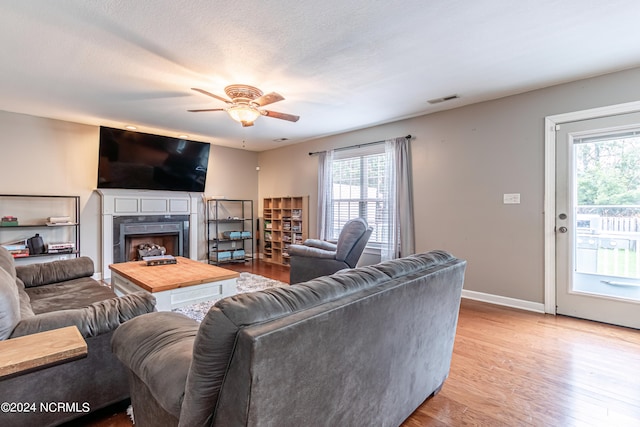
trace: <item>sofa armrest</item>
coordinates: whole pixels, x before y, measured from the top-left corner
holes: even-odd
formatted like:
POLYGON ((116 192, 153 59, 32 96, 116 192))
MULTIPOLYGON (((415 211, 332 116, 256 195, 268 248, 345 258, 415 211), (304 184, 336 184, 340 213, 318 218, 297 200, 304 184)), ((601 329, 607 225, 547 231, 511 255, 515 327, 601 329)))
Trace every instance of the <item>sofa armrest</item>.
POLYGON ((31 287, 66 281, 84 277, 91 277, 94 273, 94 265, 92 259, 88 257, 79 257, 70 259, 53 261, 48 263, 40 263, 21 266, 16 266, 16 274, 24 283, 25 287, 31 287))
POLYGON ((22 319, 13 330, 11 338, 27 335, 68 326, 76 326, 85 338, 94 337, 114 330, 121 324, 142 314, 153 312, 155 308, 155 297, 145 292, 137 292, 121 297, 108 299, 94 303, 84 308, 49 312, 22 319))
POLYGON ((330 251, 337 251, 337 244, 327 241, 316 239, 306 239, 303 244, 306 246, 313 247, 330 251))
POLYGON ((301 256, 315 258, 331 259, 335 259, 336 251, 331 251, 314 247, 307 246, 303 245, 290 245, 288 251, 290 256, 301 256))
POLYGON ((193 354, 194 342, 200 323, 181 314, 169 312, 157 312, 139 317, 119 327, 114 333, 111 343, 113 352, 124 365, 143 382, 156 400, 167 412, 179 418, 185 391, 185 387, 193 354))

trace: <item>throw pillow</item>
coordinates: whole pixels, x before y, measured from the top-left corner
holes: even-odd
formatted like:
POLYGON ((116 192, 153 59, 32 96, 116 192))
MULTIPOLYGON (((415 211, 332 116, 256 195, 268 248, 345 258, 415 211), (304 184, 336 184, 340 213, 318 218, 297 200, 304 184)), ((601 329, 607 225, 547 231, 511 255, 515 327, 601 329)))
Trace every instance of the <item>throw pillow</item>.
POLYGON ((16 277, 15 267, 14 260, 11 254, 2 246, 0 246, 0 268, 5 270, 7 272, 14 278, 16 277))
POLYGON ((20 304, 17 286, 14 278, 2 268, 0 268, 0 340, 4 340, 8 338, 20 320, 20 304))

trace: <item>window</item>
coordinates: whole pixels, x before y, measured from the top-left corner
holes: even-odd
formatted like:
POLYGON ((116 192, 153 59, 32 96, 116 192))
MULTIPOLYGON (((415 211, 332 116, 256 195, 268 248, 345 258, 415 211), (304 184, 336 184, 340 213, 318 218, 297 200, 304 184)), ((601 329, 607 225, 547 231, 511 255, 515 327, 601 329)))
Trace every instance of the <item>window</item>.
POLYGON ((331 178, 332 190, 330 211, 328 228, 330 232, 329 239, 337 239, 344 225, 348 220, 358 217, 364 218, 373 229, 369 244, 383 244, 389 241, 388 216, 389 211, 387 189, 387 173, 388 157, 385 153, 385 147, 383 143, 368 147, 334 153, 331 178))

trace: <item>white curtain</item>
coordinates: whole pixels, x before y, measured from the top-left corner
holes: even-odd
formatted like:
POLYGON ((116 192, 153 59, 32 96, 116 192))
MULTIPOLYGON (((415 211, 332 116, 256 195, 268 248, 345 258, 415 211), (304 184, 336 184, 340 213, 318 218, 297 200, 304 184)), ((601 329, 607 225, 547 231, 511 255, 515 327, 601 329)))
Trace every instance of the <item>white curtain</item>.
POLYGON ((318 184, 318 218, 317 222, 318 226, 318 235, 320 240, 327 240, 331 239, 330 220, 332 217, 332 167, 334 150, 319 153, 318 184))
POLYGON ((381 261, 402 257, 415 253, 413 205, 413 194, 411 180, 409 139, 401 137, 385 141, 385 149, 387 170, 386 170, 388 202, 389 207, 387 228, 389 232, 389 240, 381 249, 381 261))

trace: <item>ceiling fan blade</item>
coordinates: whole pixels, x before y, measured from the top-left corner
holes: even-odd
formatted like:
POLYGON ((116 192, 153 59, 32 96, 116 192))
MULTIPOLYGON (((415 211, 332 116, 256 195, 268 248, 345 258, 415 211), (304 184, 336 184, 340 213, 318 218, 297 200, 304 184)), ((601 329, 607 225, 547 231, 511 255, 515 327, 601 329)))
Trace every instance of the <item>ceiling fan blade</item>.
POLYGON ((267 110, 262 110, 264 115, 271 117, 289 121, 293 122, 297 122, 298 121, 300 117, 299 116, 283 113, 267 110))
POLYGON ((224 102, 228 104, 233 104, 233 102, 227 99, 217 95, 211 93, 205 90, 197 88, 192 88, 192 90, 196 91, 203 94, 214 98, 224 102))
POLYGON ((224 111, 224 109, 218 108, 216 109, 198 109, 186 110, 189 112, 202 112, 219 111, 224 111))
POLYGON ((243 121, 241 123, 243 127, 249 127, 254 125, 254 123, 253 122, 243 121))
POLYGON ((252 103, 254 103, 260 106, 264 106, 270 104, 280 101, 284 100, 283 96, 277 93, 273 92, 271 92, 271 93, 263 95, 258 98, 253 100, 252 103))

